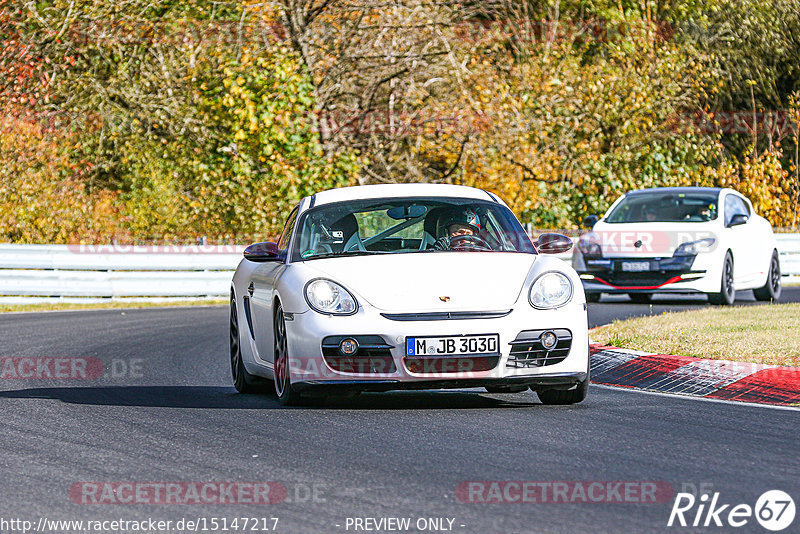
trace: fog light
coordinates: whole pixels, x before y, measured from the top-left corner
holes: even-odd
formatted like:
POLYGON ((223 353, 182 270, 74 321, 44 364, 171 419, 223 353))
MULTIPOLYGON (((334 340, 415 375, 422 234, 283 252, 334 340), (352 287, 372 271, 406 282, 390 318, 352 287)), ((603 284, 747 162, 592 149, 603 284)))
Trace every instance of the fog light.
POLYGON ((351 355, 355 354, 358 350, 359 346, 356 340, 351 338, 347 338, 342 340, 339 346, 340 352, 345 355, 351 355))
POLYGON ((547 331, 540 336, 540 340, 543 346, 547 350, 551 350, 556 347, 558 342, 558 338, 556 334, 551 331, 547 331))

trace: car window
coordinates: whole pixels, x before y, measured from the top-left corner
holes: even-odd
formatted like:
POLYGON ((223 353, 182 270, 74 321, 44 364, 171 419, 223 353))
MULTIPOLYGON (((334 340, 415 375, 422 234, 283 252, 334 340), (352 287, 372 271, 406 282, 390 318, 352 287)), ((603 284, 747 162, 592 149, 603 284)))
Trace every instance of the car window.
POLYGON ((398 228, 397 232, 392 232, 393 236, 412 239, 421 239, 423 236, 423 219, 420 219, 413 224, 409 226, 404 225, 405 220, 399 221, 392 218, 383 210, 376 210, 353 214, 357 222, 360 234, 362 238, 371 238, 379 234, 403 225, 403 228, 398 228))
POLYGON ((333 256, 454 251, 487 252, 508 252, 537 253, 525 231, 511 211, 500 203, 472 199, 438 198, 404 198, 376 199, 342 202, 318 206, 306 211, 298 219, 297 237, 292 246, 292 262, 333 256))
POLYGON ((486 219, 486 231, 495 241, 503 243, 505 247, 511 250, 517 250, 513 242, 507 242, 501 226, 495 218, 493 212, 488 212, 486 219))
POLYGON ((292 233, 297 217, 298 211, 298 207, 295 207, 287 219, 285 224, 284 229, 277 243, 279 251, 286 252, 288 248, 292 233))
POLYGON ((730 194, 726 196, 725 203, 724 202, 725 216, 724 222, 727 227, 734 215, 739 214, 745 215, 749 217, 749 208, 745 202, 739 197, 736 195, 730 194))
POLYGON ((715 220, 718 215, 717 193, 703 191, 693 192, 675 192, 653 191, 629 194, 616 206, 604 221, 610 223, 655 222, 704 222, 715 220))

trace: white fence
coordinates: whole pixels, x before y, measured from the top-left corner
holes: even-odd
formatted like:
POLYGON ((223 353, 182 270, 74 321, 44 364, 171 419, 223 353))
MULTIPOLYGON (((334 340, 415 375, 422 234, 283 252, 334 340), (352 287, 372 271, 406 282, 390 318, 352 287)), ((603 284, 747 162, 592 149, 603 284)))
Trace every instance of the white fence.
POLYGON ((781 271, 785 280, 800 281, 800 234, 787 234, 776 234, 777 246, 780 256, 781 271))
MULTIPOLYGON (((243 246, 140 246, 20 245, 0 244, 0 302, 29 302, 46 300, 129 299, 198 299, 219 298, 228 296, 232 274, 242 257, 243 246)), ((800 234, 776 234, 784 280, 800 281, 800 234)), ((558 256, 569 261, 572 253, 558 256)))
POLYGON ((125 298, 135 299, 204 299, 224 297, 229 294, 232 274, 242 257, 243 246, 128 246, 16 245, 0 244, 0 302, 32 302, 55 299, 62 300, 125 298))

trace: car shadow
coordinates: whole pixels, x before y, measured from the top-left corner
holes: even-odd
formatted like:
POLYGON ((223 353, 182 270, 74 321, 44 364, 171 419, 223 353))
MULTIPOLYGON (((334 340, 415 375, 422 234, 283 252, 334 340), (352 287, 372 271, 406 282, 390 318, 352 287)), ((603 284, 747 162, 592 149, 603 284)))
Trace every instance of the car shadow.
POLYGON ((490 394, 478 390, 474 392, 460 391, 415 391, 411 392, 403 391, 379 393, 363 393, 355 397, 330 397, 323 403, 314 403, 312 407, 326 409, 373 410, 395 410, 454 409, 523 408, 543 406, 532 392, 516 394, 490 394))
MULTIPOLYGON (((672 296, 664 294, 656 294, 649 303, 635 303, 626 296, 622 295, 603 296, 599 302, 589 304, 589 306, 596 304, 620 304, 640 307, 657 306, 669 306, 700 307, 715 306, 709 302, 705 296, 691 295, 672 296)), ((763 304, 754 298, 751 291, 747 290, 741 290, 737 295, 734 305, 757 304, 763 304)))
MULTIPOLYGON (((294 409, 298 407, 285 407, 271 394, 239 394, 231 387, 193 386, 103 386, 99 387, 46 387, 0 391, 0 399, 40 399, 55 400, 70 404, 104 406, 177 408, 226 409, 294 409)), ((481 393, 477 392, 455 391, 431 391, 367 393, 353 397, 331 397, 324 402, 314 399, 299 409, 334 409, 389 410, 518 408, 542 406, 531 392, 519 394, 495 395, 481 393)))

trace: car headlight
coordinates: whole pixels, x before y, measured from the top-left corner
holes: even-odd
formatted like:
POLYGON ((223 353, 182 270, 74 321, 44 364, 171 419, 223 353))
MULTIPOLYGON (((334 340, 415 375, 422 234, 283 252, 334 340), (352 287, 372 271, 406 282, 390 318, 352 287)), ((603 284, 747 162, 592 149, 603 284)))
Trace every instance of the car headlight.
POLYGON ((539 309, 550 309, 557 308, 566 304, 571 300, 573 293, 572 283, 567 276, 559 272, 552 271, 540 275, 532 284, 529 294, 529 301, 532 306, 539 309))
POLYGON ((329 280, 323 279, 316 279, 309 282, 305 288, 305 295, 307 302, 311 308, 318 312, 323 314, 344 315, 350 315, 356 313, 358 306, 357 302, 353 296, 342 286, 329 280))
POLYGON ((713 238, 708 238, 682 244, 674 251, 674 256, 688 256, 710 251, 716 240, 713 238))
POLYGON ((602 256, 602 250, 599 244, 595 242, 582 239, 578 241, 577 247, 584 255, 597 256, 602 256))

